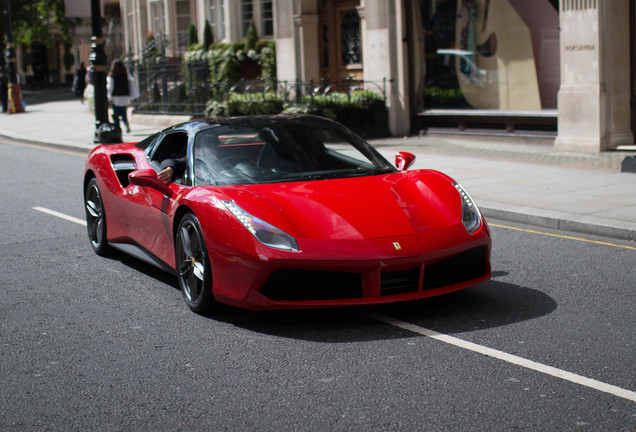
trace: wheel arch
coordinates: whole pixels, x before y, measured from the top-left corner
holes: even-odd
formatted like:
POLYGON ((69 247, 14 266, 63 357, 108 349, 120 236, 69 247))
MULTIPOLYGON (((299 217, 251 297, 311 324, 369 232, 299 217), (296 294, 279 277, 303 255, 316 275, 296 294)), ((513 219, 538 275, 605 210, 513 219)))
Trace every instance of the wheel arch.
POLYGON ((83 191, 84 197, 86 194, 86 190, 89 183, 93 178, 96 178, 96 176, 93 171, 89 169, 90 170, 87 170, 84 176, 83 187, 83 191))
POLYGON ((173 235, 175 246, 175 266, 178 275, 179 285, 187 304, 194 312, 202 314, 210 311, 216 303, 213 292, 213 278, 211 264, 204 233, 196 215, 192 208, 185 204, 177 207, 173 220, 173 235), (200 261, 205 268, 201 282, 201 289, 196 300, 191 297, 191 289, 190 282, 186 281, 184 274, 181 272, 179 262, 183 262, 183 249, 179 246, 178 231, 180 226, 189 215, 191 215, 191 223, 196 226, 196 230, 200 232, 199 235, 203 237, 200 241, 203 250, 202 255, 198 252, 194 253, 191 257, 185 255, 187 264, 191 258, 194 266, 195 259, 200 261))
POLYGON ((176 234, 182 219, 187 214, 192 214, 196 216, 193 210, 189 206, 185 205, 182 205, 177 208, 173 221, 172 234, 173 239, 176 239, 176 234))

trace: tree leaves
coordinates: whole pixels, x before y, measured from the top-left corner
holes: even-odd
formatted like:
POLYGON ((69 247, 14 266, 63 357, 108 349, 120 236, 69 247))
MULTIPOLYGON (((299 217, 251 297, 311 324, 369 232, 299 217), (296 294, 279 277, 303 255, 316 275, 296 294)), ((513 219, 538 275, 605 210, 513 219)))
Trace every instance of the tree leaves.
POLYGON ((62 41, 70 43, 72 38, 70 30, 73 25, 77 24, 77 19, 69 18, 65 16, 65 9, 64 0, 11 0, 13 37, 17 45, 30 45, 34 43, 40 43, 50 46, 56 41, 62 41))

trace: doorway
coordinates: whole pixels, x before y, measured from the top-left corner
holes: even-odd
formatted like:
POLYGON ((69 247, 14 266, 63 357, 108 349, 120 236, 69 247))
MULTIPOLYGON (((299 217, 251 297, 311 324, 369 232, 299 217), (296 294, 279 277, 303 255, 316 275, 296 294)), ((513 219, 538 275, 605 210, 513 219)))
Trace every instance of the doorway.
POLYGON ((320 12, 320 52, 321 78, 328 82, 339 83, 341 87, 348 81, 361 81, 364 77, 362 62, 361 20, 358 12, 359 0, 327 0, 322 5, 320 12))
POLYGON ((33 78, 33 88, 45 88, 47 87, 49 72, 47 57, 47 47, 43 44, 32 44, 31 47, 32 60, 33 78))

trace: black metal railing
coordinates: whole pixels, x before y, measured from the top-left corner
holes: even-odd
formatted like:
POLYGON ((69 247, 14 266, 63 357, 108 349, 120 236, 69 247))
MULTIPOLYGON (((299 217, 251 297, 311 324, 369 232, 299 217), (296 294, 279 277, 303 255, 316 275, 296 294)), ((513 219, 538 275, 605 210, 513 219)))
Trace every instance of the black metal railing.
MULTIPOLYGON (((140 62, 128 62, 129 69, 135 74, 140 92, 140 97, 133 102, 136 112, 150 114, 165 114, 190 115, 194 117, 206 117, 211 102, 228 105, 236 94, 252 94, 273 95, 280 102, 279 106, 295 107, 298 112, 309 112, 329 116, 359 131, 377 129, 373 134, 377 134, 386 129, 386 97, 391 80, 369 81, 350 79, 339 82, 318 81, 240 80, 236 82, 211 82, 209 67, 207 61, 181 63, 171 62, 160 57, 153 57, 150 61, 140 62), (360 98, 357 92, 373 90, 374 98, 360 98)), ((237 115, 233 111, 229 115, 237 115)))
POLYGON ((137 111, 150 114, 187 114, 200 116, 204 114, 207 102, 212 97, 209 73, 206 63, 165 63, 157 64, 148 63, 137 65, 135 69, 140 93, 140 97, 133 102, 137 111))

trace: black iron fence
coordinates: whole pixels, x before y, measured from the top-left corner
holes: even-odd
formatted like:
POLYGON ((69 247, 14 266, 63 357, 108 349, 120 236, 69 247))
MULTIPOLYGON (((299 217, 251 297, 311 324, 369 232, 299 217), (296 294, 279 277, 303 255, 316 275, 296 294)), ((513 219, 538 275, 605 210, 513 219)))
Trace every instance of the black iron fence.
POLYGON ((133 102, 136 111, 149 114, 186 114, 199 116, 204 115, 207 102, 212 96, 208 69, 206 63, 191 63, 187 64, 166 62, 161 64, 144 63, 129 66, 137 80, 140 96, 133 102))
POLYGON ((389 80, 367 81, 348 79, 342 82, 312 81, 289 81, 241 80, 237 82, 212 82, 208 64, 204 61, 183 63, 150 61, 143 63, 128 63, 137 80, 141 96, 133 102, 136 112, 150 114, 174 114, 198 117, 218 115, 274 114, 284 110, 291 112, 304 112, 327 116, 343 123, 366 135, 376 135, 385 133, 387 126, 386 102, 389 80))

